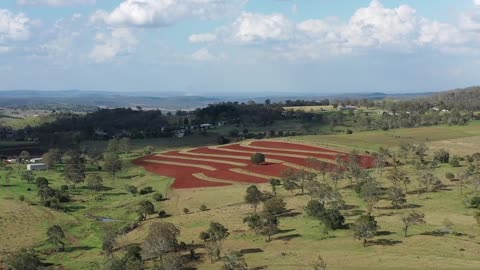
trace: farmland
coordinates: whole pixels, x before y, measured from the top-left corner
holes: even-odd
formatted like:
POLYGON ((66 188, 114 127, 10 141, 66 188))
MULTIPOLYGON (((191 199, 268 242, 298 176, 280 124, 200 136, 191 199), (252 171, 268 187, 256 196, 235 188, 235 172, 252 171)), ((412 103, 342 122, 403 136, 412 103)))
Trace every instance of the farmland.
MULTIPOLYGON (((3 253, 23 247, 33 247, 40 252, 42 259, 57 266, 61 265, 69 269, 96 269, 107 259, 102 252, 102 238, 106 230, 123 226, 135 219, 137 204, 143 200, 151 200, 157 210, 164 210, 169 216, 161 219, 156 215, 151 215, 136 229, 119 237, 114 256, 122 256, 123 248, 133 243, 142 244, 152 224, 160 222, 171 222, 181 230, 180 241, 199 244, 198 234, 209 226, 210 221, 220 222, 229 229, 230 235, 224 243, 224 253, 241 249, 250 268, 291 269, 310 269, 314 260, 321 255, 332 269, 477 269, 480 265, 478 258, 478 228, 473 217, 475 210, 467 207, 464 202, 476 194, 470 185, 460 194, 459 182, 445 179, 445 172, 452 172, 457 176, 468 166, 464 160, 459 168, 441 163, 434 173, 444 183, 445 188, 436 192, 416 193, 420 186, 415 177, 415 167, 412 163, 402 167, 414 178, 406 195, 407 202, 426 215, 426 223, 412 228, 410 237, 402 237, 401 216, 413 209, 391 209, 388 199, 381 199, 372 212, 382 229, 366 248, 352 238, 352 232, 347 229, 329 231, 328 237, 322 236, 319 221, 307 215, 304 208, 311 196, 286 190, 282 185, 278 187, 277 196, 285 201, 289 214, 280 218, 280 230, 269 243, 260 235, 255 235, 241 220, 253 210, 244 200, 245 188, 254 183, 262 192, 271 192, 272 188, 268 182, 271 177, 281 177, 282 171, 289 168, 309 168, 305 157, 315 157, 334 165, 337 155, 344 155, 354 149, 367 157, 365 151, 373 152, 380 146, 397 151, 400 143, 395 140, 400 136, 402 142, 432 145, 428 153, 429 158, 449 140, 458 141, 458 145, 450 144, 449 152, 462 149, 461 155, 472 154, 480 150, 474 142, 466 151, 460 142, 467 143, 478 136, 478 122, 472 122, 469 126, 455 127, 444 126, 394 130, 387 132, 360 132, 349 135, 310 136, 246 141, 224 145, 205 146, 206 141, 195 141, 188 137, 183 148, 180 139, 176 139, 172 148, 164 139, 134 141, 132 153, 121 155, 124 166, 113 181, 107 171, 97 171, 91 164, 87 168, 87 174, 101 174, 107 189, 98 193, 92 193, 83 182, 71 191, 72 201, 66 205, 68 211, 58 211, 39 205, 37 195, 38 187, 21 179, 21 174, 14 173, 9 185, 2 185, 0 192, 1 229, 10 233, 2 235, 3 253), (49 245, 45 243, 45 230, 55 223, 65 229, 67 249, 64 253, 48 254, 49 245), (166 197, 165 201, 155 202, 150 194, 133 196, 125 190, 129 184, 141 189, 149 186, 166 197), (433 235, 429 233, 443 228, 447 218, 457 234, 433 235), (253 165, 249 157, 256 152, 266 153, 265 164, 253 165), (147 155, 142 154, 143 146, 159 141, 157 152, 147 155), (92 217, 105 217, 116 221, 108 224, 92 217), (208 210, 201 210, 200 205, 205 205, 208 210), (25 197, 24 201, 18 200, 21 195, 25 197)), ((367 205, 353 190, 349 180, 344 179, 339 182, 339 190, 348 208, 342 210, 346 224, 352 224, 360 214, 365 213, 367 205)), ((48 178, 51 186, 57 188, 65 184, 63 166, 59 165, 54 169, 34 174, 48 178)), ((196 250, 203 257, 192 264, 199 269, 220 269, 221 261, 210 263, 205 249, 200 247, 196 250)), ((377 169, 366 170, 385 187, 391 184, 386 176, 390 168, 385 168, 383 174, 377 169)), ((1 182, 5 179, 5 171, 0 171, 1 182)), ((327 183, 331 181, 327 174, 327 183)))
MULTIPOLYGON (((232 144, 223 146, 194 148, 189 150, 180 151, 170 151, 159 154, 146 156, 132 161, 137 165, 142 166, 147 170, 158 174, 175 178, 172 188, 192 188, 212 186, 223 186, 229 183, 266 183, 273 177, 281 177, 283 172, 289 169, 315 169, 307 162, 307 158, 316 158, 324 161, 336 167, 336 159, 340 158, 344 160, 348 160, 348 153, 338 151, 330 149, 301 144, 273 141, 254 141, 246 144, 232 144), (249 159, 253 154, 261 152, 266 155, 266 160, 260 164, 254 164, 249 159)), ((361 162, 365 168, 371 168, 373 164, 373 158, 366 155, 360 155, 361 162)))

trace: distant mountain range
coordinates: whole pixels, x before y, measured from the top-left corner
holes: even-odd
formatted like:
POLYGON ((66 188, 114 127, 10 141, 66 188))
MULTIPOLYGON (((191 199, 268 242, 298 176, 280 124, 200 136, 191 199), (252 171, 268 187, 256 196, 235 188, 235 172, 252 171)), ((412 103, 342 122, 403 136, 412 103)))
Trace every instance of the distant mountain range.
POLYGON ((387 94, 379 92, 367 93, 345 93, 336 95, 332 94, 317 95, 313 94, 296 94, 290 95, 276 94, 261 96, 242 95, 232 96, 194 96, 179 92, 162 92, 158 93, 150 92, 119 92, 97 91, 68 90, 54 91, 29 90, 9 90, 5 91, 0 91, 0 107, 19 108, 56 109, 74 109, 83 108, 86 110, 98 107, 105 107, 109 108, 118 107, 133 107, 140 106, 144 108, 155 108, 165 110, 190 110, 211 104, 226 101, 234 101, 245 102, 251 100, 258 102, 263 102, 267 99, 276 102, 301 99, 306 100, 331 99, 344 99, 348 98, 353 99, 365 98, 370 99, 383 99, 388 98, 405 99, 431 95, 434 93, 387 94))

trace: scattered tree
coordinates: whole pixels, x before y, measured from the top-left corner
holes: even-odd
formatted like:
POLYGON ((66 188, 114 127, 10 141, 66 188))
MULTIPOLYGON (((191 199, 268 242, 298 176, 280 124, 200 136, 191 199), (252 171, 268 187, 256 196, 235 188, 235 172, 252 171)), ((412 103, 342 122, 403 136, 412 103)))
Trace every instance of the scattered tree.
POLYGON ((244 257, 242 253, 237 251, 235 251, 227 254, 223 257, 224 269, 225 270, 247 270, 248 268, 247 264, 244 257))
POLYGON ((279 179, 273 178, 271 179, 270 180, 270 184, 272 188, 272 191, 274 195, 275 197, 277 193, 277 186, 280 186, 281 182, 279 179))
POLYGON ((122 170, 122 162, 118 154, 112 153, 108 153, 104 155, 104 167, 106 171, 110 172, 112 179, 112 181, 115 180, 115 176, 117 172, 122 170))
POLYGON ((101 176, 97 174, 88 174, 86 178, 87 187, 90 189, 96 191, 94 192, 100 191, 104 188, 103 184, 103 180, 101 176))
POLYGON ((255 213, 257 210, 258 205, 264 200, 263 194, 255 185, 251 185, 246 189, 245 202, 249 204, 253 207, 255 213))
POLYGON ((56 250, 61 252, 64 251, 65 243, 64 244, 65 236, 65 235, 61 227, 57 225, 54 225, 47 229, 47 242, 55 246, 56 250))
POLYGON ((286 212, 286 204, 284 200, 278 197, 274 197, 265 201, 263 207, 263 211, 272 215, 277 216, 282 213, 286 212))
POLYGON ((377 222, 373 216, 367 215, 362 215, 355 221, 352 227, 353 228, 354 236, 355 239, 362 240, 364 248, 365 246, 366 248, 368 239, 370 239, 374 237, 379 229, 377 222))
POLYGON ((265 162, 265 155, 261 153, 256 153, 251 156, 251 162, 255 164, 256 165, 258 165, 265 162))
POLYGON ((411 226, 425 223, 424 217, 425 217, 423 213, 413 211, 408 214, 402 217, 402 221, 403 225, 404 236, 407 237, 408 230, 411 226))
POLYGON ((137 213, 143 218, 140 220, 146 220, 147 216, 150 214, 154 214, 155 212, 155 208, 153 204, 149 201, 148 200, 144 200, 140 202, 137 209, 137 213))
POLYGON ((142 249, 147 259, 160 257, 162 259, 167 254, 178 250, 179 244, 177 239, 180 234, 180 231, 174 224, 165 222, 161 222, 159 223, 155 223, 150 226, 149 232, 143 245, 142 249))
POLYGON ((207 247, 210 251, 211 258, 213 261, 213 258, 218 259, 220 258, 221 251, 222 245, 224 241, 229 235, 228 229, 221 224, 216 222, 211 222, 210 225, 209 229, 203 233, 205 239, 207 243, 207 247))
POLYGON ((407 200, 406 201, 406 196, 401 189, 397 187, 392 187, 394 188, 391 188, 388 194, 388 197, 391 202, 392 206, 396 209, 400 209, 402 206, 406 204, 407 200))

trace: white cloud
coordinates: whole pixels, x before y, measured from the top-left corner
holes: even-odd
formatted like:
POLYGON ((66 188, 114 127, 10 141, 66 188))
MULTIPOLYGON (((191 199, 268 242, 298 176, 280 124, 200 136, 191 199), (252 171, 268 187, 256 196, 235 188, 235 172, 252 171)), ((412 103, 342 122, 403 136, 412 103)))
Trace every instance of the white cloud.
POLYGON ((73 5, 94 4, 96 3, 96 0, 17 0, 18 5, 44 5, 56 7, 63 6, 73 5))
POLYGON ((480 31, 480 10, 477 9, 467 13, 461 14, 459 23, 461 28, 470 31, 480 31))
MULTIPOLYGON (((291 59, 305 58, 310 59, 332 55, 369 52, 367 50, 383 50, 407 53, 419 48, 428 48, 448 53, 469 52, 480 46, 480 37, 466 30, 460 26, 431 20, 418 15, 415 9, 407 5, 401 5, 395 8, 387 8, 378 0, 374 0, 366 7, 360 8, 346 21, 336 18, 314 19, 306 20, 295 25, 286 16, 279 14, 242 13, 231 25, 217 29, 217 39, 238 44, 259 44, 267 42, 276 42, 275 46, 270 47, 270 54, 281 55, 291 59)), ((480 29, 480 18, 471 16, 468 23, 470 31, 480 29)))
POLYGON ((446 23, 442 23, 435 21, 429 21, 425 19, 421 24, 417 41, 422 45, 426 44, 430 44, 435 46, 452 45, 456 45, 465 44, 469 39, 467 35, 463 33, 456 27, 452 25, 446 23))
POLYGON ((230 36, 231 40, 235 42, 248 44, 249 43, 256 43, 272 41, 285 41, 291 39, 294 33, 294 25, 286 16, 277 13, 271 14, 264 14, 244 12, 236 20, 232 25, 230 30, 231 34, 230 36))
POLYGON ((30 36, 30 32, 31 20, 27 16, 22 13, 14 14, 8 10, 4 9, 0 9, 0 42, 8 40, 27 40, 30 36))
POLYGON ((182 19, 193 17, 206 19, 210 19, 222 16, 228 16, 232 11, 237 9, 244 4, 244 0, 153 0, 125 0, 111 12, 99 10, 92 16, 92 20, 96 22, 103 22, 107 24, 116 26, 141 27, 158 27, 170 25, 182 19))
POLYGON ((196 34, 190 35, 188 40, 189 40, 190 43, 203 43, 212 42, 216 40, 216 35, 211 33, 202 33, 200 34, 196 34))
POLYGON ((207 61, 214 60, 216 57, 210 53, 208 49, 204 48, 198 50, 191 55, 191 58, 196 61, 207 61))
POLYGON ((414 9, 406 5, 402 5, 394 9, 385 8, 378 0, 374 0, 368 7, 361 8, 354 13, 349 22, 342 31, 341 36, 346 42, 346 46, 357 47, 374 47, 388 45, 403 45, 409 41, 415 32, 418 18, 414 9))
POLYGON ((480 5, 480 0, 473 0, 474 5, 480 5))
POLYGON ((96 39, 97 43, 93 49, 90 54, 90 58, 98 63, 107 62, 111 60, 117 56, 131 53, 134 49, 138 42, 130 29, 124 28, 118 28, 113 30, 108 34, 97 34, 96 39))

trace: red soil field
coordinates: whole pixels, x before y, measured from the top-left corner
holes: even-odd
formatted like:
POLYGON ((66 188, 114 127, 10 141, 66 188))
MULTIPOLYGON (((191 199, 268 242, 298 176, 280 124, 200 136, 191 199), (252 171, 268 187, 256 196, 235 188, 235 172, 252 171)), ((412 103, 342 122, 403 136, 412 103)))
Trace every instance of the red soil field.
POLYGON ((177 189, 193 188, 208 187, 214 187, 231 185, 227 183, 215 182, 203 180, 193 176, 196 173, 203 172, 203 169, 191 167, 171 165, 167 165, 157 164, 149 162, 142 160, 150 158, 149 156, 132 161, 135 164, 144 167, 148 171, 160 175, 175 178, 175 182, 173 183, 172 188, 177 189))
MULTIPOLYGON (((229 185, 229 183, 218 182, 214 179, 243 183, 266 183, 270 177, 281 177, 283 172, 291 167, 281 163, 282 162, 294 164, 299 166, 308 167, 309 165, 305 157, 297 157, 283 156, 290 154, 328 159, 334 161, 339 154, 344 160, 348 159, 348 153, 318 147, 284 142, 268 141, 256 141, 251 143, 251 146, 243 146, 239 144, 228 145, 215 148, 201 147, 192 149, 188 151, 171 151, 156 155, 145 156, 132 162, 143 167, 147 170, 154 173, 176 179, 172 187, 178 189, 187 188, 212 187, 229 185), (267 152, 266 157, 273 160, 278 160, 280 163, 272 163, 260 165, 254 165, 249 159, 252 154, 258 152, 267 152), (266 176, 265 178, 233 171, 233 169, 242 169, 243 171, 266 176), (204 180, 193 175, 202 172, 205 176, 210 177, 212 181, 204 180), (191 166, 191 164, 208 166, 215 169, 214 171, 191 166), (311 153, 295 152, 295 150, 325 152, 329 153, 311 153), (155 163, 156 160, 161 161, 179 163, 177 164, 167 164, 155 163), (241 166, 234 164, 222 163, 221 161, 243 164, 248 166, 241 166), (265 149, 256 148, 255 146, 269 148, 265 149), (237 151, 249 151, 244 153, 237 151), (198 160, 193 160, 189 158, 200 159, 198 160)), ((373 168, 374 160, 373 156, 359 155, 361 162, 363 168, 373 168)), ((329 164, 328 170, 333 170, 337 166, 334 164, 329 164)))
POLYGON ((334 153, 342 153, 339 151, 333 150, 331 149, 314 146, 305 145, 286 142, 272 141, 265 141, 261 140, 259 141, 255 141, 249 144, 252 146, 264 147, 268 148, 285 149, 299 150, 308 151, 331 152, 334 153))
POLYGON ((218 170, 227 170, 233 168, 240 167, 238 166, 216 162, 193 160, 185 159, 163 156, 151 156, 145 159, 146 160, 151 160, 166 161, 170 162, 183 163, 200 165, 204 165, 212 167, 218 170))
MULTIPOLYGON (((197 155, 193 155, 177 152, 179 151, 169 151, 171 152, 163 153, 163 155, 169 155, 190 158, 202 159, 213 160, 226 161, 240 163, 247 165, 251 165, 253 164, 249 159, 231 158, 225 157, 211 156, 197 155)), ((238 156, 237 154, 233 153, 233 156, 238 156)))
POLYGON ((316 153, 305 153, 299 152, 287 151, 276 149, 271 149, 273 150, 267 149, 262 149, 251 147, 242 146, 237 144, 232 144, 234 145, 230 145, 222 147, 220 148, 229 149, 243 151, 248 151, 252 153, 263 152, 274 153, 292 155, 299 155, 324 159, 332 160, 332 161, 336 160, 337 155, 343 155, 345 154, 337 153, 328 154, 316 153))
POLYGON ((268 164, 257 165, 253 165, 246 167, 242 167, 243 170, 255 173, 257 174, 261 174, 276 177, 281 177, 284 171, 292 168, 280 163, 269 163, 271 164, 266 163, 268 164))
POLYGON ((248 183, 266 183, 269 181, 266 179, 254 176, 243 174, 227 170, 223 170, 221 171, 205 171, 204 173, 206 176, 218 179, 222 179, 226 180, 233 181, 248 183))

